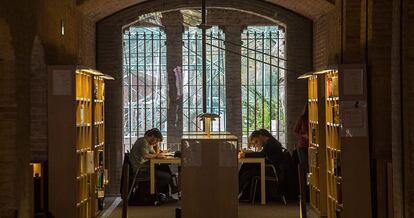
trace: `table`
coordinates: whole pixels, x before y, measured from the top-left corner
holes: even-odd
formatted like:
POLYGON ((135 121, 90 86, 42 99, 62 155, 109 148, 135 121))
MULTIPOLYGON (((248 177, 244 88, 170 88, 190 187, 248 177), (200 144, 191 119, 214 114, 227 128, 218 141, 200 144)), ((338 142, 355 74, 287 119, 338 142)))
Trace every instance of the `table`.
MULTIPOLYGON (((239 158, 238 160, 239 164, 248 163, 256 163, 260 164, 261 188, 261 204, 266 204, 266 197, 265 176, 265 159, 263 158, 239 158)), ((180 165, 181 163, 181 159, 179 158, 167 158, 161 159, 155 158, 150 160, 150 192, 151 194, 155 194, 155 165, 158 164, 171 164, 180 165)))
POLYGON ((176 158, 169 157, 165 158, 156 158, 150 159, 150 192, 151 194, 155 194, 155 165, 158 164, 172 164, 179 165, 181 164, 181 160, 180 158, 176 158))
POLYGON ((239 158, 239 164, 246 163, 256 163, 260 164, 260 168, 261 186, 261 203, 262 205, 266 204, 266 196, 265 177, 265 158, 239 158))

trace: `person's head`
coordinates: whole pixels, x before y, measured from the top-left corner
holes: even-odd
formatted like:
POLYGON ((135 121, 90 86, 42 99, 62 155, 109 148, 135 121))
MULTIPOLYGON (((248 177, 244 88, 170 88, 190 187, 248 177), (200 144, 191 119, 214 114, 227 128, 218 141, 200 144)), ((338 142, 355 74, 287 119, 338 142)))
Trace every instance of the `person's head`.
POLYGON ((147 130, 144 135, 144 136, 149 144, 152 145, 154 145, 158 143, 163 141, 163 137, 162 134, 159 129, 155 128, 152 129, 148 130, 147 130))
POLYGON ((252 132, 249 138, 250 143, 255 147, 262 147, 269 139, 273 138, 273 137, 269 131, 265 129, 260 129, 252 132))

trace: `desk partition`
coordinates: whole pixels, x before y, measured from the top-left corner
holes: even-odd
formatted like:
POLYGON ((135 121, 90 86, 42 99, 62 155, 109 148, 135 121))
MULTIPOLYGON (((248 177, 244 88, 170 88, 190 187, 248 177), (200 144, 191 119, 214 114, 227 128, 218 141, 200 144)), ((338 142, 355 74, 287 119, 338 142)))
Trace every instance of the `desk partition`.
POLYGON ((182 139, 182 212, 183 218, 209 218, 213 217, 218 218, 238 218, 238 201, 237 197, 238 189, 238 161, 237 157, 238 147, 238 142, 237 137, 229 134, 221 135, 211 134, 210 136, 196 134, 192 135, 184 135, 182 139))

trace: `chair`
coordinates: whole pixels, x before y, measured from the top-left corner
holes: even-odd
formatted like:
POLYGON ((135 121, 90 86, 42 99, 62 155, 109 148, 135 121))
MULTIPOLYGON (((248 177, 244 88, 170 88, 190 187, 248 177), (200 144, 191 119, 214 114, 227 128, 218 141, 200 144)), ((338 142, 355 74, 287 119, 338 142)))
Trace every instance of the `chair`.
POLYGON ((138 169, 135 174, 132 180, 132 184, 131 185, 129 188, 129 192, 127 197, 128 201, 133 190, 138 188, 139 187, 139 183, 144 182, 150 182, 150 176, 140 177, 138 177, 140 169, 138 169), (134 185, 137 184, 136 186, 134 185))
MULTIPOLYGON (((140 183, 143 182, 150 182, 150 177, 149 175, 144 177, 138 177, 140 170, 140 169, 137 170, 132 178, 132 182, 130 176, 133 172, 130 161, 129 157, 129 153, 127 152, 124 157, 124 165, 122 175, 122 179, 120 180, 126 179, 124 180, 128 181, 127 183, 121 182, 121 186, 125 185, 128 186, 127 189, 126 197, 125 201, 128 202, 131 196, 132 192, 138 188, 140 183), (127 175, 126 173, 125 175, 124 171, 128 171, 127 175)), ((122 192, 122 186, 121 188, 121 194, 122 192)), ((157 190, 155 190, 156 192, 157 194, 157 190)))
MULTIPOLYGON (((269 169, 272 171, 274 176, 265 176, 265 181, 275 182, 277 186, 278 189, 279 185, 279 181, 275 167, 271 164, 267 164, 265 165, 266 169, 269 169)), ((253 178, 253 183, 252 181, 253 189, 252 204, 254 204, 255 200, 258 183, 261 179, 261 177, 259 176, 257 176, 253 178)), ((286 199, 284 195, 285 194, 281 194, 281 199, 285 206, 286 205, 287 205, 286 199)), ((265 171, 266 172, 268 170, 265 170, 265 171)))

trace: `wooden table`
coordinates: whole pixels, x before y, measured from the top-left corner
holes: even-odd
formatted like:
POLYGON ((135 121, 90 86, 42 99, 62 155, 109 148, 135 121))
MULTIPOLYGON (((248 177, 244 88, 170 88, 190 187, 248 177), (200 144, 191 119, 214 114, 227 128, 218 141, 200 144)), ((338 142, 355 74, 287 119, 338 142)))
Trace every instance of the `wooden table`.
MULTIPOLYGON (((266 197, 265 176, 265 159, 263 158, 238 158, 239 164, 248 163, 255 163, 260 164, 261 188, 261 204, 266 204, 266 197)), ((155 165, 158 164, 171 164, 180 165, 181 163, 181 159, 179 158, 166 158, 164 159, 151 159, 150 162, 150 192, 151 194, 155 194, 155 165)))
POLYGON ((181 163, 181 159, 179 158, 172 158, 168 157, 170 158, 166 158, 160 159, 162 158, 156 158, 150 159, 150 192, 151 194, 155 194, 155 165, 158 164, 171 164, 180 165, 181 163))
POLYGON ((248 163, 256 163, 260 164, 260 168, 261 186, 261 203, 262 205, 266 204, 266 196, 265 177, 265 158, 239 158, 239 164, 248 163))

